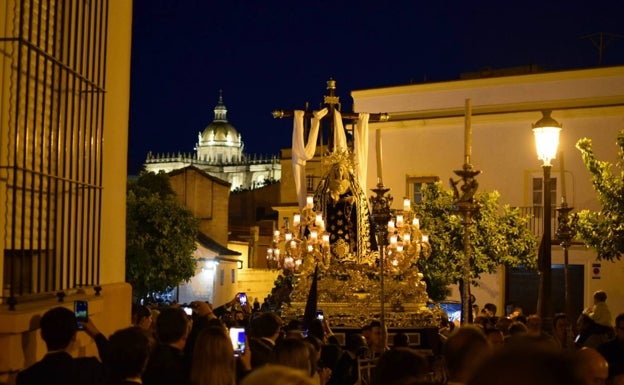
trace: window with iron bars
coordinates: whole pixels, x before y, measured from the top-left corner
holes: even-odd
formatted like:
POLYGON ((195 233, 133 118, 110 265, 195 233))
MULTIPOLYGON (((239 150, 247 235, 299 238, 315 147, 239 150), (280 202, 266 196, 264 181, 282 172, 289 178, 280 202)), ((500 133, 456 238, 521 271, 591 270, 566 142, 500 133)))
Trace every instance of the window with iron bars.
POLYGON ((3 252, 2 300, 13 306, 20 299, 44 293, 52 293, 99 284, 100 230, 102 179, 102 157, 108 10, 108 0, 71 1, 49 0, 7 0, 14 5, 2 7, 10 12, 0 16, 4 36, 0 36, 0 138, 3 147, 0 162, 0 203, 3 208, 0 220, 0 233, 3 252))

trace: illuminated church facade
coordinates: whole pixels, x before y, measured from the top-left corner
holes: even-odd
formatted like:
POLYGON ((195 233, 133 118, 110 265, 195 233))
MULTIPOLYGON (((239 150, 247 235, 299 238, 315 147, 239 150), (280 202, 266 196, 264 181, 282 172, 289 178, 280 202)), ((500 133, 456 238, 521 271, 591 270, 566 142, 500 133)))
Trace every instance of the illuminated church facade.
POLYGON ((156 172, 163 171, 168 173, 172 171, 182 169, 189 166, 193 166, 213 176, 230 183, 232 190, 248 190, 258 188, 281 180, 281 164, 279 156, 275 155, 267 157, 255 155, 251 156, 244 153, 244 145, 240 133, 227 121, 227 109, 223 102, 223 98, 220 94, 218 102, 214 109, 214 120, 199 134, 194 153, 176 153, 156 154, 149 151, 144 166, 144 170, 156 172))

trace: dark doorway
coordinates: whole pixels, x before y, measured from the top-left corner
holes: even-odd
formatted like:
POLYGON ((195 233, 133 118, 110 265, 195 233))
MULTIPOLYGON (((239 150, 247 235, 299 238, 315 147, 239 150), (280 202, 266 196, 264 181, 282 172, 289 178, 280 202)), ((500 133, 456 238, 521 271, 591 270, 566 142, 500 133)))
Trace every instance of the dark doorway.
MULTIPOLYGON (((517 268, 506 268, 505 304, 519 306, 523 309, 525 315, 536 313, 539 279, 537 272, 531 271, 521 267, 517 268)), ((583 312, 584 292, 584 265, 568 265, 570 280, 570 286, 571 310, 570 319, 574 321, 583 312)), ((559 312, 564 312, 565 304, 564 265, 552 265, 552 303, 554 315, 559 312)))

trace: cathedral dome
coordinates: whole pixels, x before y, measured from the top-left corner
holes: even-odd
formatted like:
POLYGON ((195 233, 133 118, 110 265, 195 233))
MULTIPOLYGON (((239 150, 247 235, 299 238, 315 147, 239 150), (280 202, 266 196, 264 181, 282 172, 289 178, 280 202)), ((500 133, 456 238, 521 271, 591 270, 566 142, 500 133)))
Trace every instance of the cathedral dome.
POLYGON ((227 110, 223 102, 222 95, 220 95, 218 103, 214 110, 215 117, 212 123, 210 123, 199 136, 200 146, 217 146, 242 147, 242 142, 241 137, 237 130, 227 120, 227 110))
POLYGON ((201 135, 202 144, 211 145, 240 145, 240 140, 239 135, 236 129, 230 124, 226 122, 213 122, 205 128, 201 135))

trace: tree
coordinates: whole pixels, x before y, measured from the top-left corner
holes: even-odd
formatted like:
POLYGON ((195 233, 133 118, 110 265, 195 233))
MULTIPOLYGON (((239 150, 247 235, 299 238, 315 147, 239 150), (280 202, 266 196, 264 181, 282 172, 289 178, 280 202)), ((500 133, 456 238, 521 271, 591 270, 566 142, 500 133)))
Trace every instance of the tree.
POLYGON ((195 275, 196 262, 193 255, 199 224, 191 212, 179 203, 169 181, 168 175, 163 172, 156 173, 150 172, 141 174, 137 180, 128 183, 127 207, 126 279, 133 286, 133 297, 137 300, 148 297, 153 293, 158 293, 167 291, 195 275))
MULTIPOLYGON (((495 191, 478 193, 474 196, 480 207, 474 218, 470 239, 473 249, 471 253, 471 276, 474 286, 482 273, 493 273, 501 265, 511 267, 523 266, 534 271, 537 266, 537 239, 527 226, 528 218, 521 215, 518 209, 499 205, 499 193, 495 191)), ((420 271, 424 276, 429 297, 434 300, 443 300, 447 295, 447 285, 462 283, 464 262, 463 241, 464 227, 462 223, 462 217, 454 208, 452 191, 444 189, 440 182, 426 187, 423 192, 423 202, 414 206, 416 214, 420 219, 421 228, 428 233, 432 251, 429 258, 420 258, 417 264, 420 271)))
POLYGON ((624 129, 617 134, 616 143, 619 149, 618 154, 619 160, 615 165, 609 162, 597 160, 592 149, 592 141, 587 138, 583 138, 578 141, 575 147, 581 151, 583 161, 590 174, 593 187, 597 193, 599 202, 602 207, 599 211, 582 210, 575 215, 574 228, 578 237, 584 242, 586 246, 594 248, 597 252, 597 260, 619 261, 624 250, 624 173, 623 169, 624 161, 624 129), (619 173, 614 175, 613 166, 619 167, 619 173))

